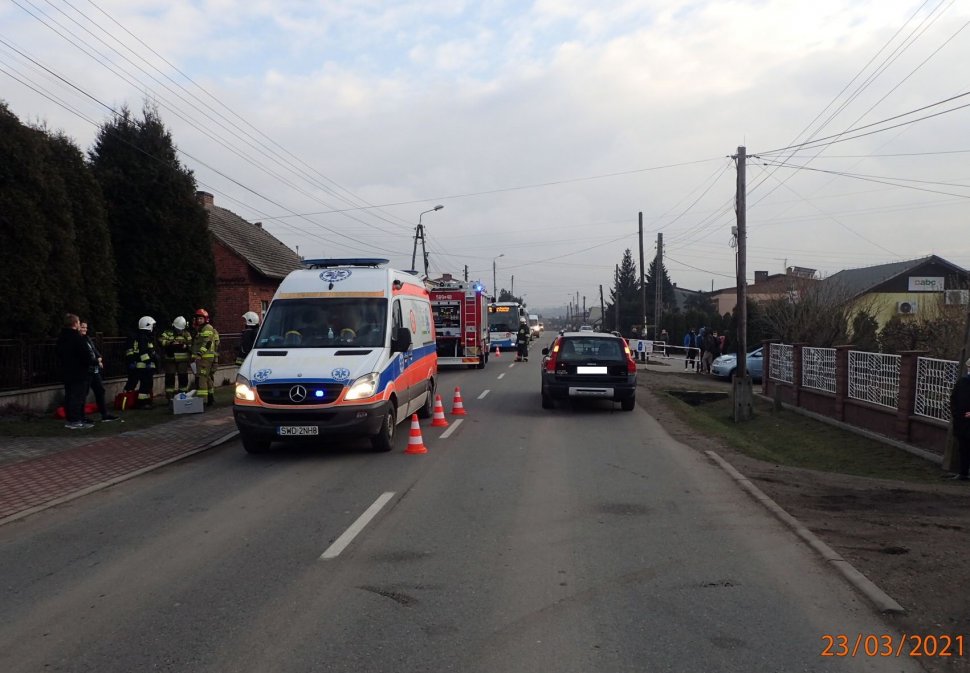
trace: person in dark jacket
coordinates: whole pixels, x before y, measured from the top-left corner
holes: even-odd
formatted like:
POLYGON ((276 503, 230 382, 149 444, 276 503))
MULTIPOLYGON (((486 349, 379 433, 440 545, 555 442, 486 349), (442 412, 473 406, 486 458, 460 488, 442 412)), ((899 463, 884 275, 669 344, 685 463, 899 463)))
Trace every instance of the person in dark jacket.
POLYGON ((520 322, 517 333, 517 354, 516 361, 528 361, 528 348, 531 337, 531 331, 525 318, 520 318, 520 322))
POLYGON ((249 311, 242 316, 245 322, 245 328, 240 336, 240 343, 235 362, 236 366, 241 366, 246 357, 253 347, 255 343, 259 325, 260 318, 255 312, 249 311))
MULTIPOLYGON (((970 477, 970 371, 957 381, 951 394, 951 416, 953 420, 954 436, 958 443, 959 461, 958 473, 953 479, 967 481, 970 477)), ((970 359, 965 365, 970 369, 970 359)))
POLYGON ((129 338, 125 356, 128 373, 128 378, 124 387, 126 392, 138 389, 137 408, 149 409, 153 408, 153 394, 154 376, 156 369, 156 352, 153 335, 153 329, 156 322, 151 316, 144 316, 139 320, 137 334, 133 337, 129 338))
POLYGON ((84 422, 84 405, 90 382, 90 367, 95 363, 84 339, 79 331, 80 321, 77 315, 69 313, 64 316, 64 325, 57 340, 56 350, 61 366, 65 397, 64 403, 66 418, 65 428, 74 430, 92 428, 93 424, 84 422))
MULTIPOLYGON (((103 368, 103 358, 88 334, 89 325, 85 322, 80 322, 79 331, 87 345, 90 359, 92 363, 89 367, 90 375, 90 389, 94 394, 96 403, 103 422, 118 421, 118 417, 109 413, 107 407, 105 397, 105 389, 102 376, 103 368)), ((90 423, 90 419, 84 417, 84 421, 90 423)))

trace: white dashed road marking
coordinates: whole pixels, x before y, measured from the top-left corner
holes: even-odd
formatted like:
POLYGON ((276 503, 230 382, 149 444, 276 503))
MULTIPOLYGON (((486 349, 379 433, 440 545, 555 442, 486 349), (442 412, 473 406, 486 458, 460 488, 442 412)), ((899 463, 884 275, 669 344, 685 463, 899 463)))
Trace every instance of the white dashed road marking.
POLYGON ((443 432, 440 438, 443 439, 447 439, 458 427, 464 419, 455 419, 451 424, 446 431, 443 432))
POLYGON ((498 375, 497 379, 500 380, 505 376, 505 373, 501 373, 503 374, 498 375))
POLYGON ((320 557, 321 561, 336 558, 353 540, 395 494, 394 492, 385 492, 329 547, 320 557))
POLYGON ((490 390, 486 389, 476 398, 480 400, 483 399, 489 394, 490 390))

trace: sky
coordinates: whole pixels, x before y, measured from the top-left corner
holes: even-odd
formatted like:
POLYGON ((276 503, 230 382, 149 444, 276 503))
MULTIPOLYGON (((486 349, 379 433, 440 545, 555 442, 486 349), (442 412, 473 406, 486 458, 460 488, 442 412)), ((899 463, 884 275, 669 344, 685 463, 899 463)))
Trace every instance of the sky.
POLYGON ((319 3, 290 0, 0 0, 0 98, 22 121, 65 132, 88 151, 101 124, 124 105, 139 113, 147 99, 155 105, 200 188, 215 195, 215 203, 257 223, 305 257, 387 257, 396 268, 410 268, 417 223, 425 230, 431 277, 451 272, 512 289, 534 309, 553 314, 577 296, 598 305, 600 285, 608 301, 615 268, 629 248, 639 269, 638 224, 642 212, 645 258, 653 260, 661 233, 667 274, 679 287, 707 291, 736 284, 735 205, 739 148, 745 147, 747 280, 759 269, 781 274, 788 265, 816 269, 822 278, 840 270, 936 255, 970 269, 970 2, 953 0, 812 1, 507 0, 325 0, 319 3))

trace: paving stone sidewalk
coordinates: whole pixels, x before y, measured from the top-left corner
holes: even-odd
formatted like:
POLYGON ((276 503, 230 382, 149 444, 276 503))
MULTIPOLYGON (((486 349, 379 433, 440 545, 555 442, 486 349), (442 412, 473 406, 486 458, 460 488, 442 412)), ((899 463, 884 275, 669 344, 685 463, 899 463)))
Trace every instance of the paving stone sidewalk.
POLYGON ((203 414, 184 416, 147 428, 108 437, 30 438, 0 439, 0 525, 51 505, 68 500, 194 453, 232 438, 235 428, 231 408, 215 408, 203 414))

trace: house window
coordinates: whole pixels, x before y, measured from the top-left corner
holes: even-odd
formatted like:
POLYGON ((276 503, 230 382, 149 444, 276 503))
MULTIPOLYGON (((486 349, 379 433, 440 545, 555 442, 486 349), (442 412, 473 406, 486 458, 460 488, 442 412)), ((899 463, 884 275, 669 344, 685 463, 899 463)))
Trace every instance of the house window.
POLYGON ((261 318, 265 317, 267 310, 268 310, 269 302, 265 300, 261 300, 261 318))

